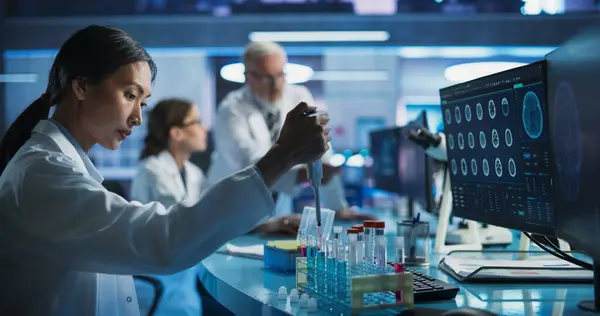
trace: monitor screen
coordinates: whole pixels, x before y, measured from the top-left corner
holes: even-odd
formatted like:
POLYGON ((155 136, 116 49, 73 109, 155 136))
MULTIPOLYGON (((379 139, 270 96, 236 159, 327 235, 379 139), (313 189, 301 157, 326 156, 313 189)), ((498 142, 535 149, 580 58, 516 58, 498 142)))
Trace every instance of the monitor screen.
POLYGON ((398 175, 398 161, 399 135, 400 127, 395 127, 386 129, 374 131, 369 134, 370 138, 370 149, 373 160, 373 176, 375 188, 394 193, 402 194, 400 179, 398 175))
POLYGON ((429 128, 426 114, 423 110, 416 119, 405 126, 399 129, 401 135, 398 148, 398 164, 400 183, 403 190, 403 194, 411 198, 418 203, 425 211, 434 212, 435 206, 433 191, 433 174, 434 170, 433 161, 427 156, 423 147, 409 139, 409 132, 419 127, 429 128))
POLYGON ((546 63, 542 61, 446 88, 440 90, 444 120, 453 199, 453 215, 499 226, 546 235, 554 236, 554 203, 552 194, 554 166, 549 134, 546 97, 546 63))

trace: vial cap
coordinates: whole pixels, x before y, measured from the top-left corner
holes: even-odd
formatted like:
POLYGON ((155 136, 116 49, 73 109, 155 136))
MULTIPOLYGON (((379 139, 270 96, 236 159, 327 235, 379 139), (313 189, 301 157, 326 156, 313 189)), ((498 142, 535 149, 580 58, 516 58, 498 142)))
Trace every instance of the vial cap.
POLYGON ((373 220, 366 220, 365 222, 364 220, 364 224, 363 222, 365 228, 375 228, 374 223, 377 221, 373 220))
POLYGON ((357 234, 360 232, 357 229, 351 228, 347 230, 347 234, 357 234))
POLYGON ((334 233, 339 233, 340 235, 343 231, 343 227, 341 226, 334 226, 333 229, 334 233))
POLYGON ((385 228, 385 222, 383 221, 373 221, 371 227, 376 228, 385 228))
POLYGON ((352 228, 356 229, 360 233, 364 232, 364 226, 362 225, 353 225, 352 228))

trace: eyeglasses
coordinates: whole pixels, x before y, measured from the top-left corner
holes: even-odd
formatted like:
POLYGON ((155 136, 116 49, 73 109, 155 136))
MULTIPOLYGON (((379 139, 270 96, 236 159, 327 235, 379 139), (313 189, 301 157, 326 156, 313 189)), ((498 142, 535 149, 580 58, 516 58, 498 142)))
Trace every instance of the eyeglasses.
POLYGON ((279 74, 275 75, 262 75, 252 71, 248 71, 244 74, 249 75, 254 79, 264 84, 272 84, 281 80, 284 80, 286 76, 287 75, 283 72, 279 74))
POLYGON ((183 128, 195 125, 202 125, 202 122, 199 120, 192 120, 194 121, 185 122, 177 126, 183 128))

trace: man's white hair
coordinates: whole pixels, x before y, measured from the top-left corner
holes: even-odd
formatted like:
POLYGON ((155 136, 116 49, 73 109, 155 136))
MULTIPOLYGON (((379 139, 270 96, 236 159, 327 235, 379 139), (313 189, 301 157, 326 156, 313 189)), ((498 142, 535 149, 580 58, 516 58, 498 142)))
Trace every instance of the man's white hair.
POLYGON ((275 55, 280 55, 287 59, 287 55, 285 51, 282 46, 274 42, 251 42, 245 47, 244 52, 243 59, 244 65, 249 65, 255 63, 261 59, 266 56, 275 55))

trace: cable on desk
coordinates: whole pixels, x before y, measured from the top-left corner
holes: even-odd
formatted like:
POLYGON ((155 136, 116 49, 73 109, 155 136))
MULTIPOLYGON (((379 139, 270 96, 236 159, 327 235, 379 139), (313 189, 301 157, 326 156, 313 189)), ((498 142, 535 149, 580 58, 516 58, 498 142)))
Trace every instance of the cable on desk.
POLYGON ((585 269, 593 270, 593 266, 590 264, 581 260, 577 259, 561 250, 555 245, 551 241, 550 244, 552 249, 549 248, 532 235, 526 232, 523 232, 529 239, 541 249, 558 258, 579 266, 585 269))

